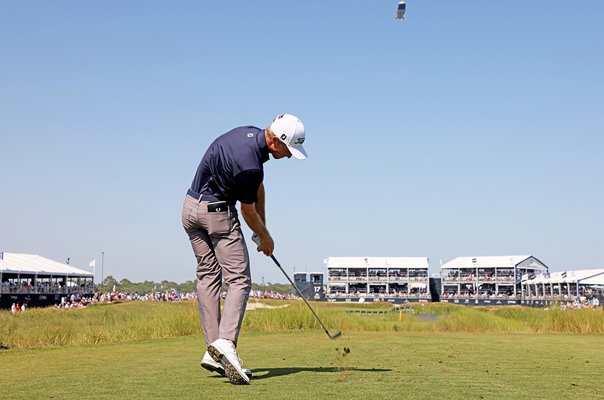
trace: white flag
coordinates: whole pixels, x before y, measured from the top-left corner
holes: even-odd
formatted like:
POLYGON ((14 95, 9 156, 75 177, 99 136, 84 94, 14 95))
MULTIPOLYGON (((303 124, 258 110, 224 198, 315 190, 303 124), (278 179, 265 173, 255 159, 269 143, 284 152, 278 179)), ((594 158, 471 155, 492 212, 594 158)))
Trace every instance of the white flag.
POLYGON ((96 260, 94 259, 89 262, 89 267, 93 267, 93 269, 96 265, 96 260))

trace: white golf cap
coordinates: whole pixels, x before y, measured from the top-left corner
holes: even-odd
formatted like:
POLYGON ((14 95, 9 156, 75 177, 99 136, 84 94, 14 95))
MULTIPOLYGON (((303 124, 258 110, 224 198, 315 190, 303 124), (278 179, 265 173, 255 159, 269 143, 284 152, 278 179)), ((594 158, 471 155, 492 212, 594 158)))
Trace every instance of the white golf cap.
POLYGON ((305 129, 303 123, 296 116, 289 114, 281 114, 274 119, 270 127, 271 131, 284 143, 285 143, 292 154, 297 159, 306 159, 307 154, 303 146, 305 139, 305 129))

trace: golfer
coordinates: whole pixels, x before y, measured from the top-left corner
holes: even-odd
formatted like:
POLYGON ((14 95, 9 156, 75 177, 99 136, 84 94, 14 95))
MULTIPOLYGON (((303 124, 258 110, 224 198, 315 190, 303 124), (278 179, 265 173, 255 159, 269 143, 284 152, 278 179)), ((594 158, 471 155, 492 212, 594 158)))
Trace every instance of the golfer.
POLYGON ((191 243, 197 262, 197 290, 199 315, 207 347, 200 366, 224 375, 234 384, 249 384, 251 372, 242 368, 236 349, 240 329, 251 287, 251 280, 249 256, 235 204, 241 202, 241 213, 245 221, 257 237, 257 250, 268 256, 273 254, 274 242, 266 226, 265 217, 265 198, 263 165, 271 155, 276 159, 293 156, 298 159, 304 159, 307 155, 303 145, 305 138, 304 126, 298 118, 289 114, 277 115, 266 130, 251 126, 238 127, 218 137, 208 148, 199 165, 183 205, 182 222, 191 243), (221 291, 223 280, 228 286, 222 313, 220 309, 221 291))

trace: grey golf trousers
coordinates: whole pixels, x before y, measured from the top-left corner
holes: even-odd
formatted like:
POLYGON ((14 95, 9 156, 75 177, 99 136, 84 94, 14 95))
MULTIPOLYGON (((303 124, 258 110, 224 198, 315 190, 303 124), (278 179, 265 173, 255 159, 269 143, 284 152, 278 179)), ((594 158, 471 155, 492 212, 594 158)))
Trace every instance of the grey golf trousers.
POLYGON ((207 212, 208 201, 201 201, 187 195, 184 202, 182 216, 183 227, 188 235, 197 261, 197 291, 199 315, 206 343, 209 344, 219 338, 228 339, 237 343, 240 329, 251 287, 249 256, 235 206, 230 206, 223 212, 207 212), (223 278, 228 287, 222 314, 220 310, 221 288, 223 278))

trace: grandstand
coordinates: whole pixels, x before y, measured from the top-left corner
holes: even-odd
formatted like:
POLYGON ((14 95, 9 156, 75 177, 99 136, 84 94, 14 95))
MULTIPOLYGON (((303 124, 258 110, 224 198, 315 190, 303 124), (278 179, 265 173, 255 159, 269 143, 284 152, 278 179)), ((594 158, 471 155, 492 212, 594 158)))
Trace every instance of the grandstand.
POLYGON ((20 304, 24 303, 30 306, 43 306, 61 303, 61 298, 73 295, 80 296, 90 296, 94 291, 94 278, 93 273, 37 255, 0 252, 0 308, 10 308, 13 303, 20 304))
POLYGON ((502 304, 521 304, 522 286, 522 276, 538 275, 548 273, 548 267, 532 255, 521 255, 519 256, 494 256, 458 257, 446 263, 441 266, 441 283, 442 287, 440 301, 463 304, 481 305, 502 304))
POLYGON ((326 299, 333 302, 338 301, 355 302, 374 301, 387 301, 392 303, 423 302, 430 301, 430 294, 428 270, 429 264, 427 257, 329 257, 323 261, 327 266, 327 276, 326 299))

